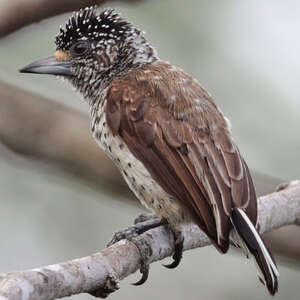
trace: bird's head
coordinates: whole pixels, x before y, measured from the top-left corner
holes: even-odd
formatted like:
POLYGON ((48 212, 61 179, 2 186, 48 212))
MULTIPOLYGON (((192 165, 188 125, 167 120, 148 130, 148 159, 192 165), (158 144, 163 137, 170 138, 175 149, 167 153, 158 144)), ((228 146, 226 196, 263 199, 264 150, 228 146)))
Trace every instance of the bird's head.
POLYGON ((56 50, 53 56, 36 61, 22 68, 20 72, 27 73, 50 74, 66 77, 81 92, 87 97, 96 89, 103 89, 112 79, 125 73, 132 69, 144 64, 150 63, 156 60, 156 56, 154 50, 144 37, 144 33, 119 15, 112 9, 106 9, 97 14, 97 6, 86 8, 74 13, 69 19, 64 29, 60 27, 60 31, 56 37, 56 50))

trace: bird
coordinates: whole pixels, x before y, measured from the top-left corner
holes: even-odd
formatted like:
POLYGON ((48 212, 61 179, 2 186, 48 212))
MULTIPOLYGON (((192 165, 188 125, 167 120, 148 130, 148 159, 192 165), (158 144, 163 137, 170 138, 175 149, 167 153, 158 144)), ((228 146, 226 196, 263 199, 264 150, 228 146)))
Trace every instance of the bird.
MULTIPOLYGON (((20 69, 21 73, 51 74, 62 78, 71 84, 83 97, 88 104, 90 112, 92 134, 100 148, 115 162, 129 187, 144 206, 155 214, 154 223, 142 229, 143 232, 156 226, 167 224, 174 234, 174 261, 166 267, 173 268, 181 262, 184 238, 181 230, 184 225, 195 224, 206 234, 215 248, 221 253, 226 253, 231 242, 253 256, 257 266, 259 279, 267 288, 270 294, 274 295, 278 290, 278 278, 279 274, 274 258, 264 243, 257 229, 257 197, 249 169, 232 136, 230 121, 226 118, 212 97, 200 84, 197 80, 179 68, 159 58, 155 49, 147 39, 145 33, 126 19, 113 9, 99 9, 96 5, 74 12, 56 36, 56 50, 53 55, 45 59, 40 59, 20 69)), ((143 271, 143 278, 137 284, 145 283, 149 270, 146 265, 143 271)))

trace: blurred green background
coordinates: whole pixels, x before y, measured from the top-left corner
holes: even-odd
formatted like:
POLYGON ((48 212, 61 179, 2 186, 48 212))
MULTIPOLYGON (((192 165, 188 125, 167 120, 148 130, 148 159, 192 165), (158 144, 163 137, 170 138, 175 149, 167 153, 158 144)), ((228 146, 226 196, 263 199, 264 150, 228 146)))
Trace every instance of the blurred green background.
MULTIPOLYGON (((299 133, 300 123, 299 101, 300 89, 299 85, 300 69, 299 51, 300 1, 290 0, 244 1, 154 0, 138 5, 113 4, 123 15, 147 32, 148 37, 156 47, 161 58, 179 66, 197 78, 213 96, 228 118, 232 121, 234 137, 250 168, 286 180, 299 178, 298 158, 300 147, 299 133)), ((0 254, 0 273, 40 266, 90 254, 103 248, 114 230, 127 226, 141 210, 135 203, 100 189, 68 174, 29 159, 22 158, 0 145, 0 232, 2 239, 0 254)), ((167 270, 158 263, 153 265, 149 281, 141 287, 132 287, 129 283, 135 281, 136 275, 122 282, 120 291, 110 296, 111 299, 194 299, 270 299, 265 289, 258 281, 252 261, 248 261, 239 253, 233 252, 225 256, 219 254, 211 247, 185 252, 183 263, 174 271, 167 270)), ((28 27, 0 41, 0 79, 60 101, 79 110, 87 111, 87 106, 73 90, 53 77, 17 74, 18 68, 38 58, 51 55, 55 49, 54 39, 60 25, 64 23, 69 14, 49 19, 28 27)), ((299 264, 293 261, 280 263, 280 290, 276 299, 299 299, 299 264)), ((73 298, 90 300, 91 296, 80 295, 73 298)))

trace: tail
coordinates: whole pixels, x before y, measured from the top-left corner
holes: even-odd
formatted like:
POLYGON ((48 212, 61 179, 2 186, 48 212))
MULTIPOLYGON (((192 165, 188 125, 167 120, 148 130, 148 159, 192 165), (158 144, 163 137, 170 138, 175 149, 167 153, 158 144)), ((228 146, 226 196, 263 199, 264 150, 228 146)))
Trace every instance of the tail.
POLYGON ((251 221, 243 210, 239 208, 234 208, 232 212, 231 220, 233 225, 239 236, 242 240, 249 251, 255 258, 258 272, 258 276, 260 280, 268 289, 271 295, 274 295, 278 290, 278 281, 279 273, 277 269, 276 264, 274 259, 265 245, 262 239, 251 221))

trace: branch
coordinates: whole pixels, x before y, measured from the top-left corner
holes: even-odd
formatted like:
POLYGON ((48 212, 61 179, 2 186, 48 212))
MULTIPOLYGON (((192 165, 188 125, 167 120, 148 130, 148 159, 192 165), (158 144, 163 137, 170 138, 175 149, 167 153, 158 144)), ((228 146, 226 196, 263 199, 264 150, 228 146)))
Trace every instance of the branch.
MULTIPOLYGON (((25 0, 9 0, 3 1, 0 1, 0 37, 7 35, 25 26, 33 23, 38 22, 44 19, 67 12, 77 10, 83 7, 87 6, 96 5, 100 5, 108 2, 105 0, 63 0, 65 1, 57 0, 25 0)), ((134 2, 139 2, 139 0, 122 0, 129 3, 134 2)))
MULTIPOLYGON (((0 300, 29 300, 33 299, 48 300, 59 298, 81 293, 89 293, 97 297, 104 297, 113 292, 119 289, 119 281, 138 270, 140 265, 140 255, 138 250, 132 242, 124 240, 94 255, 62 263, 31 270, 0 275, 0 300)), ((299 224, 300 220, 300 181, 294 181, 282 190, 259 198, 259 219, 260 229, 262 233, 270 231, 280 227, 292 224, 299 224)), ((151 248, 149 260, 150 263, 163 259, 171 255, 173 250, 173 235, 165 226, 150 230, 141 236, 149 244, 151 248)), ((208 238, 199 230, 197 226, 186 226, 183 233, 185 239, 184 250, 205 246, 210 244, 208 238)))

